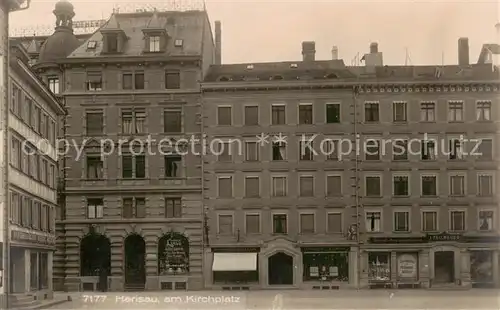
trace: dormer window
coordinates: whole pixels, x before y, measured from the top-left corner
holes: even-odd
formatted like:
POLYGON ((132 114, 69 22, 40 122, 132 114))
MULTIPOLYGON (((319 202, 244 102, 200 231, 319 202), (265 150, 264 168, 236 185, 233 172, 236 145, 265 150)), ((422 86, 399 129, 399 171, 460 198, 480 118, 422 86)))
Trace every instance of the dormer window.
POLYGON ((96 49, 97 43, 98 42, 91 40, 93 41, 88 41, 87 45, 87 49, 96 49))
POLYGON ((175 47, 182 47, 183 45, 183 40, 181 39, 176 39, 175 42, 175 47))
POLYGON ((150 36, 149 39, 149 52, 160 52, 160 36, 150 36))
POLYGON ((59 94, 59 78, 57 77, 49 77, 48 80, 48 85, 51 92, 55 94, 59 94))
POLYGON ((118 51, 118 35, 116 34, 108 34, 107 37, 107 52, 110 53, 117 53, 118 51))

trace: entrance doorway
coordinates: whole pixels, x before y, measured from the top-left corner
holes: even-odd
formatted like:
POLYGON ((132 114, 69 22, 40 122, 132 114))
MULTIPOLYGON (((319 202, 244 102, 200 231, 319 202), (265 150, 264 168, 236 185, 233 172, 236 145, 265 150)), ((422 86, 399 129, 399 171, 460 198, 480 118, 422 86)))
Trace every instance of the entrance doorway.
POLYGON ((108 283, 107 281, 111 271, 111 244, 109 239, 103 235, 94 233, 90 233, 83 238, 80 243, 80 274, 82 277, 91 276, 98 276, 99 280, 97 288, 100 291, 107 291, 108 287, 108 283))
POLYGON ((282 252, 280 252, 275 254, 268 259, 268 277, 269 285, 293 285, 294 266, 293 261, 293 257, 282 252))
POLYGON ((128 291, 133 291, 144 290, 145 280, 146 280, 145 269, 145 241, 139 234, 133 234, 128 236, 125 240, 125 289, 128 291))
POLYGON ((454 255, 454 251, 443 251, 441 252, 435 252, 434 257, 434 281, 437 283, 455 283, 454 255))

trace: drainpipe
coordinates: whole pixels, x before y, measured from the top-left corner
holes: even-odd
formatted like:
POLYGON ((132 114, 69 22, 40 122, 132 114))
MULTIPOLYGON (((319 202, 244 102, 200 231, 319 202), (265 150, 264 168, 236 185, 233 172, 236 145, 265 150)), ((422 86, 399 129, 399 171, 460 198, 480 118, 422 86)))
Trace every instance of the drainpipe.
MULTIPOLYGON (((359 291, 361 284, 360 286, 361 272, 361 248, 360 231, 361 227, 360 218, 360 206, 359 183, 359 152, 356 148, 355 160, 355 164, 354 187, 355 200, 356 220, 355 228, 356 226, 356 232, 355 236, 358 249, 357 254, 357 271, 356 275, 357 279, 357 284, 356 286, 359 291)), ((353 109, 353 125, 354 139, 355 143, 357 142, 358 132, 358 117, 357 98, 359 91, 359 86, 354 86, 352 91, 353 109)))

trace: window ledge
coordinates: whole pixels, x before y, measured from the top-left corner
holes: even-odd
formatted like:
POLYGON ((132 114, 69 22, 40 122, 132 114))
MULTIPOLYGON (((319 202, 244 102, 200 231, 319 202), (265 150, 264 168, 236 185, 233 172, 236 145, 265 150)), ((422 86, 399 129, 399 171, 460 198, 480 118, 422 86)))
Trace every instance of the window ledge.
POLYGON ((400 198, 409 198, 412 196, 410 195, 393 195, 392 197, 397 199, 400 198))
POLYGON ((393 230, 392 233, 397 234, 411 234, 412 232, 411 230, 405 231, 401 231, 393 230))
POLYGON ((438 198, 441 196, 435 195, 421 195, 420 198, 438 198))

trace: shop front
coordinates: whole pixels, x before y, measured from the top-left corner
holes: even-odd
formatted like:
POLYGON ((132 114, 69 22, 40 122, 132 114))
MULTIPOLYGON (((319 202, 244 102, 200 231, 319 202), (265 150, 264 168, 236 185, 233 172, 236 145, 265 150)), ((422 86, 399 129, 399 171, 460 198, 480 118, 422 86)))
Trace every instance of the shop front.
POLYGON ((493 261, 494 251, 486 250, 470 250, 470 266, 471 284, 473 288, 490 288, 495 287, 495 284, 493 272, 493 261))
POLYGON ((211 262, 209 277, 210 283, 206 283, 207 287, 218 289, 232 290, 236 289, 245 290, 253 288, 257 288, 260 286, 259 267, 259 256, 260 248, 256 247, 252 248, 213 248, 208 257, 211 262))
POLYGON ((301 250, 302 254, 303 272, 303 284, 304 288, 309 287, 315 289, 338 289, 344 286, 348 286, 350 277, 350 247, 302 247, 301 250))

